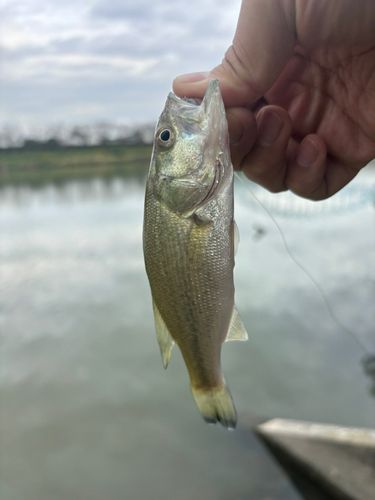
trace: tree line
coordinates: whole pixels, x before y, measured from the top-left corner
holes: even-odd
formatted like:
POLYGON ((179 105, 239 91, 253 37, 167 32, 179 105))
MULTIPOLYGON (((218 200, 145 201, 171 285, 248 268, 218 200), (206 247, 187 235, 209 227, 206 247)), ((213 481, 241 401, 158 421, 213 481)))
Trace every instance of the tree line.
POLYGON ((105 122, 98 122, 100 123, 75 125, 59 125, 40 127, 35 127, 29 130, 23 128, 17 125, 4 125, 0 130, 0 149, 48 150, 54 150, 66 147, 83 147, 98 146, 121 145, 139 145, 152 143, 154 132, 154 124, 146 124, 135 126, 105 122))

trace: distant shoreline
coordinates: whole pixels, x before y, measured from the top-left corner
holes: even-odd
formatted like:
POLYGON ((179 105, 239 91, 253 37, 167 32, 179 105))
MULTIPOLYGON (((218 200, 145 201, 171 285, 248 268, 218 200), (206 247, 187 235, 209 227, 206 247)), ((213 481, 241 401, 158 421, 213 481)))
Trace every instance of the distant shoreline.
POLYGON ((0 154, 0 186, 11 185, 38 185, 50 182, 59 183, 79 178, 125 176, 144 176, 147 172, 149 165, 152 149, 152 145, 111 145, 107 146, 61 147, 57 149, 48 149, 28 150, 23 148, 1 149, 0 154))
MULTIPOLYGON (((69 180, 99 177, 103 178, 119 176, 124 177, 144 177, 147 173, 149 166, 152 150, 152 145, 148 144, 136 145, 111 145, 89 146, 62 146, 58 148, 29 149, 25 148, 18 148, 0 149, 0 186, 13 185, 39 185, 52 182, 57 184, 68 182, 69 180)), ((368 172, 375 170, 375 161, 371 161, 365 168, 368 172)))

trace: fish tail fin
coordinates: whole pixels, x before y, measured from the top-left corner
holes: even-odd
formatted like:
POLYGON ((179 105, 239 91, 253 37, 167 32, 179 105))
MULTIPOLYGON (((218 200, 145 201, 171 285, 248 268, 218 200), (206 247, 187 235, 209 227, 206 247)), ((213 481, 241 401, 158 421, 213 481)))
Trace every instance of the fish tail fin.
POLYGON ((233 429, 236 427, 237 419, 237 414, 229 390, 224 382, 220 386, 209 388, 197 388, 191 385, 191 389, 199 410, 206 422, 211 423, 215 423, 218 421, 225 427, 229 429, 233 429))

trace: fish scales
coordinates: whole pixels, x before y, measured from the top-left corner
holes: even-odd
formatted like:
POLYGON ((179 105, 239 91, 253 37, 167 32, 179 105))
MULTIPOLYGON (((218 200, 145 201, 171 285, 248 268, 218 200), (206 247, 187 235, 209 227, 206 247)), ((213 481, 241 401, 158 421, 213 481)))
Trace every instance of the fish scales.
POLYGON ((191 220, 180 221, 174 214, 170 214, 163 206, 147 206, 146 210, 153 212, 149 219, 153 227, 158 227, 151 222, 156 214, 162 224, 169 228, 167 232, 149 231, 144 244, 152 249, 152 259, 148 265, 153 298, 173 338, 179 345, 191 376, 197 386, 202 386, 221 383, 219 367, 219 352, 217 348, 225 339, 232 311, 234 286, 225 286, 230 281, 233 272, 230 260, 225 255, 230 253, 230 235, 226 234, 226 241, 216 236, 215 226, 198 226, 191 220), (223 244, 227 245, 229 251, 223 252, 223 244), (159 269, 163 269, 163 277, 159 273, 159 269))
POLYGON ((218 82, 213 79, 201 105, 188 103, 170 94, 157 126, 155 144, 146 189, 144 231, 144 249, 146 269, 150 283, 154 306, 156 329, 165 367, 168 362, 173 343, 177 343, 181 351, 190 376, 192 391, 203 417, 210 422, 219 421, 227 427, 235 427, 236 415, 232 400, 221 373, 220 358, 221 346, 230 331, 233 338, 243 339, 248 338, 234 305, 233 267, 234 263, 233 178, 233 171, 230 161, 226 119, 218 82))

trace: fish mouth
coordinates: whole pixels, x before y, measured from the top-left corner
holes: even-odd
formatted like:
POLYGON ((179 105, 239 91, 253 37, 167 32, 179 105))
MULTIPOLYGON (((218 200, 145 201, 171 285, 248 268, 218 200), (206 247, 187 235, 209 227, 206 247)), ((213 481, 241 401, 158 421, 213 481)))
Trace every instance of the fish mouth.
POLYGON ((181 98, 176 95, 172 92, 170 92, 168 96, 169 99, 180 105, 186 105, 186 106, 190 105, 194 107, 199 107, 201 104, 203 99, 197 98, 183 97, 181 98))
POLYGON ((219 80, 212 79, 207 88, 203 99, 186 97, 181 98, 177 96, 172 92, 169 93, 166 106, 178 117, 185 121, 196 123, 209 129, 212 128, 216 130, 216 134, 220 135, 226 132, 226 120, 225 110, 221 95, 219 80), (225 126, 216 126, 222 122, 225 126))

